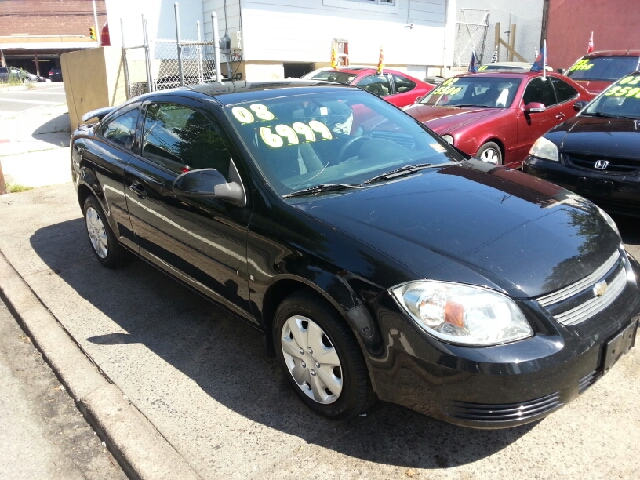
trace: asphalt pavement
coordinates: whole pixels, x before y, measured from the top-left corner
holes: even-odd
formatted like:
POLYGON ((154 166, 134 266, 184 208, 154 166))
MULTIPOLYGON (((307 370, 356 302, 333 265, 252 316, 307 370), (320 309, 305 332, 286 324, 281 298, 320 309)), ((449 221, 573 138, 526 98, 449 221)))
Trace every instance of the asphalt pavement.
MULTIPOLYGON (((261 336, 250 327, 141 261, 115 271, 101 267, 91 251, 72 184, 64 183, 0 197, 0 291, 17 312, 24 328, 109 448, 130 475, 143 478, 370 479, 432 478, 447 479, 502 478, 516 479, 555 478, 640 478, 637 449, 640 438, 640 415, 636 409, 640 388, 640 349, 636 347, 578 399, 538 423, 506 430, 482 431, 453 427, 395 405, 380 404, 365 416, 342 422, 327 421, 311 413, 295 396, 274 360, 266 357, 261 336)), ((640 238, 634 221, 619 220, 627 249, 640 259, 640 238)))

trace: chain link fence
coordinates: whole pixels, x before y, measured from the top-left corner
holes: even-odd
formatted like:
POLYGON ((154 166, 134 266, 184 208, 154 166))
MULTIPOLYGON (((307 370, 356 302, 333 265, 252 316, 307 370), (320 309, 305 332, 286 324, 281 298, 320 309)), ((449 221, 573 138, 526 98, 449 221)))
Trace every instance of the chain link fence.
POLYGON ((214 80, 216 72, 215 63, 215 54, 213 42, 180 41, 159 39, 151 43, 152 70, 155 74, 153 81, 155 90, 174 88, 183 85, 191 85, 214 80))
POLYGON ((459 67, 464 67, 469 65, 472 52, 475 48, 476 55, 478 63, 483 64, 490 63, 495 47, 495 39, 491 42, 487 41, 489 26, 489 11, 477 9, 461 9, 460 19, 456 24, 456 37, 454 49, 454 66, 459 67))

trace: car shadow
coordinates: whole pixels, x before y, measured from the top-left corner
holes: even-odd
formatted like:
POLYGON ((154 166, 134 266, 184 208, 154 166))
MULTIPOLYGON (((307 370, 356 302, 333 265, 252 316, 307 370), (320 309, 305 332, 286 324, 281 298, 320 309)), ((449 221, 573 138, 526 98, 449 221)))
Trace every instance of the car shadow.
POLYGON ((94 256, 87 240, 82 218, 41 228, 30 239, 31 246, 50 269, 94 307, 120 326, 126 333, 114 333, 75 339, 90 353, 91 344, 106 345, 142 344, 192 380, 215 401, 251 420, 325 448, 362 460, 405 467, 433 469, 469 464, 504 449, 531 430, 535 424, 503 430, 472 430, 449 425, 396 405, 381 402, 364 416, 346 421, 330 421, 314 414, 299 401, 274 359, 267 357, 263 337, 257 330, 140 260, 118 270, 103 269, 94 256))

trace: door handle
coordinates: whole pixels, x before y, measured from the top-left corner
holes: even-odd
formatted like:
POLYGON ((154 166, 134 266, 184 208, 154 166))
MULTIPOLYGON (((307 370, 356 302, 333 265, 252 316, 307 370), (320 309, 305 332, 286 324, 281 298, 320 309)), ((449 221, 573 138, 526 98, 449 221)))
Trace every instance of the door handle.
POLYGON ((564 119, 565 117, 566 116, 562 113, 560 113, 555 116, 556 119, 564 119))
POLYGON ((134 193, 140 198, 142 199, 146 197, 147 196, 147 192, 145 190, 143 185, 139 182, 135 181, 129 187, 130 190, 134 193))

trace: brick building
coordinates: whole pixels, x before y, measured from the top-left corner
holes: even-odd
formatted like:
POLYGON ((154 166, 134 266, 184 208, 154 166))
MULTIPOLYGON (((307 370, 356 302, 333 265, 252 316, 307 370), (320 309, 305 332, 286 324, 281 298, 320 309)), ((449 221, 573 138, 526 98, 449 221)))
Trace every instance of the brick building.
MULTIPOLYGON (((46 77, 50 68, 59 67, 59 57, 61 53, 87 48, 92 48, 97 45, 89 36, 89 28, 95 25, 93 10, 93 0, 0 0, 0 60, 3 65, 17 66, 46 77)), ((105 0, 95 0, 99 31, 106 21, 106 13, 105 0)))

